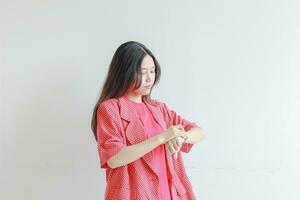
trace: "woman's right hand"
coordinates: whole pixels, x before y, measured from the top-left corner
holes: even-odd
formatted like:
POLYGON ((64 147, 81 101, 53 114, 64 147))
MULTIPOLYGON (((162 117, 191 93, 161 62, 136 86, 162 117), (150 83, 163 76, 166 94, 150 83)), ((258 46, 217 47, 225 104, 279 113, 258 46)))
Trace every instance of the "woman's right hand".
POLYGON ((185 135, 185 131, 182 125, 180 124, 176 125, 174 125, 170 127, 165 131, 162 134, 163 139, 164 143, 167 142, 172 139, 178 137, 183 137, 181 138, 185 139, 188 137, 185 135))

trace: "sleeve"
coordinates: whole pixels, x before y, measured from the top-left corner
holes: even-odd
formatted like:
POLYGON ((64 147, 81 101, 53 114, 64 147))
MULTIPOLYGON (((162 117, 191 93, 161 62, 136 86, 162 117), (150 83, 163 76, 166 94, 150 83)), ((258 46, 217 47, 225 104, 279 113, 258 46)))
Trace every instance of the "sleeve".
POLYGON ((98 106, 97 113, 97 140, 100 163, 101 168, 105 168, 109 167, 106 162, 114 155, 119 152, 122 148, 126 146, 124 138, 124 132, 122 126, 122 122, 119 114, 119 110, 117 105, 110 102, 103 102, 98 106))
MULTIPOLYGON (((169 108, 165 103, 161 103, 164 111, 164 114, 166 117, 167 122, 168 126, 169 127, 173 125, 181 124, 184 128, 186 132, 187 131, 193 128, 197 127, 198 128, 202 128, 194 122, 192 122, 184 118, 173 110, 174 109, 169 108)), ((183 143, 181 148, 180 150, 186 153, 188 153, 192 147, 194 145, 190 143, 183 143)))

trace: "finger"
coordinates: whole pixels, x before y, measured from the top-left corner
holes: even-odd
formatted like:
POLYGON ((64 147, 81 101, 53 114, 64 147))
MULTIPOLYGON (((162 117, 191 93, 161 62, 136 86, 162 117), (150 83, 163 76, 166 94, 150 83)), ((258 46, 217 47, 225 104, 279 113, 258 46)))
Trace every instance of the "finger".
POLYGON ((189 138, 187 137, 189 136, 185 133, 187 132, 184 132, 183 137, 185 139, 189 138))
POLYGON ((173 138, 175 139, 171 140, 173 146, 176 152, 177 151, 179 150, 179 145, 177 145, 177 138, 173 138))
POLYGON ((168 141, 165 145, 166 148, 171 155, 172 153, 172 151, 170 147, 170 141, 168 141))
POLYGON ((180 138, 182 137, 177 137, 176 140, 176 144, 180 149, 181 147, 181 143, 180 138))
POLYGON ((178 154, 177 151, 174 155, 174 159, 177 159, 178 156, 176 155, 178 154))
POLYGON ((165 147, 165 151, 169 154, 171 154, 168 144, 166 142, 165 147))
POLYGON ((176 152, 176 151, 171 143, 169 146, 169 149, 172 154, 176 152))
POLYGON ((178 137, 177 138, 177 139, 180 143, 181 144, 185 142, 187 138, 182 138, 184 137, 180 136, 178 137))
POLYGON ((185 131, 180 131, 177 133, 177 137, 181 137, 185 139, 187 139, 187 136, 185 131))
POLYGON ((176 151, 170 146, 168 147, 170 154, 174 154, 176 151))

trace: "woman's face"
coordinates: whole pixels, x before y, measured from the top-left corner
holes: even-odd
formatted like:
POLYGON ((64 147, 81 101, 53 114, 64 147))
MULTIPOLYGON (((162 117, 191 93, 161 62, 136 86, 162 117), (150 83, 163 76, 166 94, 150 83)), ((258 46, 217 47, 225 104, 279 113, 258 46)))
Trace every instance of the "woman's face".
POLYGON ((133 93, 137 95, 146 95, 150 92, 155 80, 155 65, 153 60, 151 56, 147 55, 143 58, 141 65, 142 78, 140 87, 139 88, 134 90, 133 93))

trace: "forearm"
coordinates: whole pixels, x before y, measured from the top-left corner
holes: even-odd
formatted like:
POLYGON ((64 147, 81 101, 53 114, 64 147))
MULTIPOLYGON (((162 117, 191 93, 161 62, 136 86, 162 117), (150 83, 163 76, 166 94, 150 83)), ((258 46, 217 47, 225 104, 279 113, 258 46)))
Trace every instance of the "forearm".
POLYGON ((154 136, 137 144, 132 145, 125 147, 107 161, 107 164, 112 168, 114 168, 128 164, 138 159, 146 154, 158 146, 164 143, 165 143, 164 139, 161 134, 154 136))
POLYGON ((188 136, 187 141, 186 139, 185 143, 189 143, 194 144, 199 142, 204 136, 204 130, 201 128, 195 127, 197 128, 193 128, 188 131, 186 131, 186 135, 188 136))

